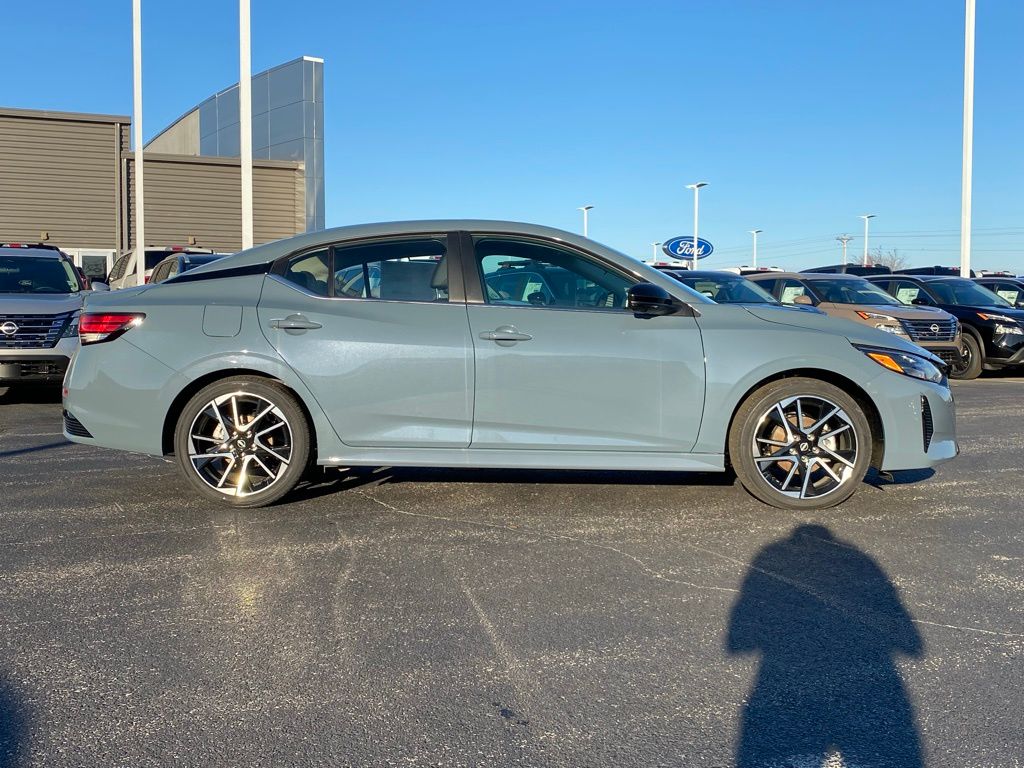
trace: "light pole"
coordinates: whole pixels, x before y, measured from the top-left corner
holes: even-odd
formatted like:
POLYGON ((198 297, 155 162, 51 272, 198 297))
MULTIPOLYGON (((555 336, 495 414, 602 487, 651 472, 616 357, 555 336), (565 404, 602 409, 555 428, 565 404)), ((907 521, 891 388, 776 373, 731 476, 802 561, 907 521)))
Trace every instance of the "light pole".
POLYGON ((142 102, 142 49, 141 26, 141 0, 133 0, 133 119, 135 211, 134 262, 136 273, 137 285, 145 285, 145 246, 144 213, 143 159, 142 102))
POLYGON ((848 235, 847 233, 836 238, 842 245, 842 264, 845 265, 847 264, 847 246, 850 241, 855 238, 848 235))
POLYGON ((961 254, 961 277, 969 277, 971 269, 971 214, 972 192, 973 138, 974 66, 975 20, 975 0, 966 0, 964 86, 963 125, 962 193, 961 236, 960 250, 961 254))
POLYGON ((756 269, 757 265, 757 250, 758 234, 764 230, 758 229, 750 230, 750 234, 752 234, 753 238, 753 254, 752 267, 756 269))
POLYGON ((869 251, 868 247, 869 237, 869 220, 877 216, 873 214, 869 214, 859 216, 864 220, 864 239, 863 262, 863 266, 868 266, 869 258, 869 251))
POLYGON ((250 10, 250 0, 239 0, 239 65, 240 153, 241 183, 241 213, 242 233, 241 246, 243 250, 253 247, 253 175, 252 152, 251 63, 250 10))
POLYGON ((693 240, 693 250, 690 268, 695 270, 697 265, 698 245, 699 202, 699 190, 709 184, 706 182, 698 182, 686 186, 694 191, 694 217, 693 240))
POLYGON ((592 205, 586 205, 578 208, 582 212, 583 220, 583 236, 588 237, 588 218, 589 211, 595 207, 592 205))
POLYGON ((658 261, 658 247, 662 244, 659 242, 651 242, 652 252, 652 264, 658 261))

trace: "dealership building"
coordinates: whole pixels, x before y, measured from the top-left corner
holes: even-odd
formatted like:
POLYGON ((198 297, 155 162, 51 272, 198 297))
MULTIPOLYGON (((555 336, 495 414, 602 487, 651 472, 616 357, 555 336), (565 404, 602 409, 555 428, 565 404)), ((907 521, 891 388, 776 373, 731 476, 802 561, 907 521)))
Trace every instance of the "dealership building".
MULTIPOLYGON (((127 116, 0 108, 0 242, 48 242, 68 251, 91 277, 106 275, 118 254, 134 248, 134 154, 129 143, 131 119, 127 116)), ((241 209, 239 96, 237 84, 208 97, 154 137, 144 148, 145 176, 145 226, 147 246, 194 245, 225 253, 241 249, 241 209)), ((325 228, 324 161, 323 60, 304 56, 252 77, 254 242, 258 243, 325 228)))

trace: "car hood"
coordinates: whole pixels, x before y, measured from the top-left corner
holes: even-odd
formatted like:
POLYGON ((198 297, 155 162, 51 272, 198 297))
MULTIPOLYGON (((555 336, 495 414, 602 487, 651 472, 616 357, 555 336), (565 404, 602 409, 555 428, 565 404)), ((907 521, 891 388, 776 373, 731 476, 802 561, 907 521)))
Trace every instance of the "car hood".
POLYGON ((789 311, 784 308, 778 308, 764 305, 760 306, 746 305, 745 309, 759 319, 778 324, 841 335, 845 337, 852 343, 897 350, 936 360, 935 356, 915 344, 889 333, 872 328, 864 324, 823 314, 789 311))
POLYGON ((83 304, 83 294, 40 294, 0 293, 0 314, 23 314, 27 315, 44 314, 58 314, 64 312, 78 310, 83 304))

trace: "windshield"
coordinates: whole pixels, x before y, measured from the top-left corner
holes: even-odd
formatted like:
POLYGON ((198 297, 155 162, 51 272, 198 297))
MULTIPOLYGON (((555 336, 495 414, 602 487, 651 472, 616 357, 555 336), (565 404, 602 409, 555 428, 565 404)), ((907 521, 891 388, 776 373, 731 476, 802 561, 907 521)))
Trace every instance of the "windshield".
POLYGON ((857 278, 832 279, 815 279, 808 282, 820 297, 822 301, 839 304, 882 305, 901 305, 900 301, 871 283, 865 280, 857 278))
POLYGON ((940 303, 951 305, 984 306, 992 306, 1012 308, 1012 305, 997 294, 967 279, 953 279, 951 280, 943 280, 929 281, 926 286, 933 293, 940 303))
POLYGON ((71 293, 78 293, 81 289, 77 275, 72 265, 63 258, 52 258, 17 255, 15 256, 0 256, 0 293, 66 294, 71 293))
POLYGON ((723 304, 743 303, 748 304, 778 304, 776 299, 759 286, 743 278, 719 277, 691 277, 684 273, 668 272, 666 273, 685 285, 718 303, 723 304))

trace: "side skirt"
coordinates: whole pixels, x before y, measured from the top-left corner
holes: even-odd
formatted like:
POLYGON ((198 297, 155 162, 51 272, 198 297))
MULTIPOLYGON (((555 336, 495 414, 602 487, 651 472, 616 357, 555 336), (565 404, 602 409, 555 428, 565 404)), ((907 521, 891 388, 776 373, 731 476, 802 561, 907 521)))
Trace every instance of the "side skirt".
POLYGON ((330 456, 318 458, 317 464, 324 466, 393 466, 534 469, 666 471, 720 472, 725 471, 724 454, 679 454, 655 452, 568 451, 552 450, 450 449, 417 449, 349 449, 344 456, 330 456))

